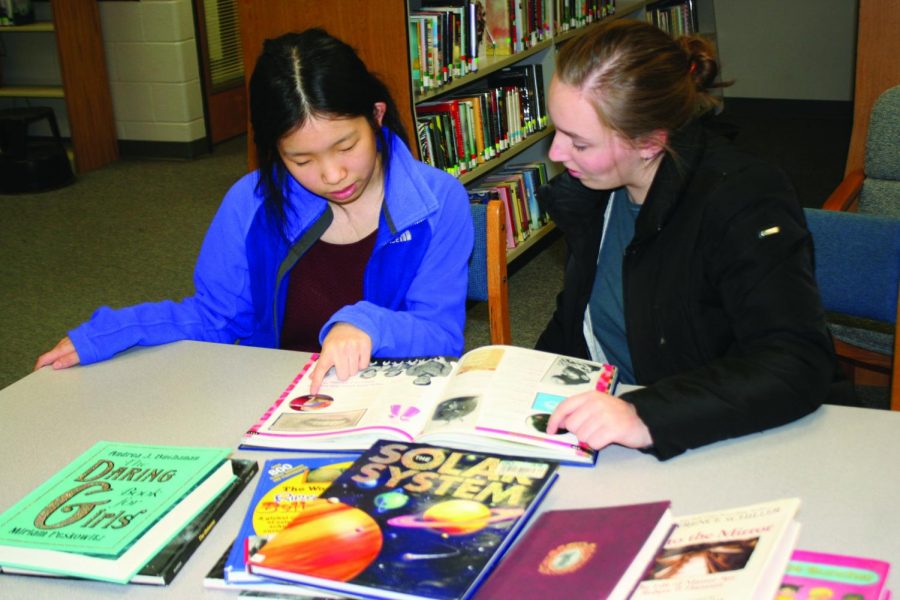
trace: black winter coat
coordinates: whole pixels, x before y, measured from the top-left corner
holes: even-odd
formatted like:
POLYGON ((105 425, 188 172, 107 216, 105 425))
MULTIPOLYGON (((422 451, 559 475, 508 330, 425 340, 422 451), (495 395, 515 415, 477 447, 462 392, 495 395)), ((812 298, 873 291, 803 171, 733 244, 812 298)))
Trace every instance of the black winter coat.
MULTIPOLYGON (((637 219, 634 237, 623 257, 623 287, 628 343, 637 382, 646 387, 623 395, 636 409, 654 439, 653 453, 662 460, 691 448, 787 423, 815 410, 827 395, 835 370, 834 352, 814 276, 811 240, 800 205, 786 176, 777 169, 744 153, 697 123, 672 137, 672 151, 664 157, 637 219)), ((593 284, 605 210, 611 191, 592 191, 564 172, 541 189, 541 203, 566 238, 568 253, 563 285, 554 315, 537 343, 537 349, 588 358, 583 332, 583 318, 593 284)))

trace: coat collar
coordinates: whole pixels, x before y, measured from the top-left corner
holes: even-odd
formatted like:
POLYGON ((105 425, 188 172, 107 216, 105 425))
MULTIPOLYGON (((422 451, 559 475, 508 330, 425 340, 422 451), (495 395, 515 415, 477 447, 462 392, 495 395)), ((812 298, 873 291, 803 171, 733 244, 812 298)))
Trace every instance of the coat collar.
POLYGON ((669 143, 670 149, 665 153, 650 188, 635 225, 635 232, 633 243, 641 243, 661 231, 685 197, 688 190, 697 171, 708 141, 703 126, 698 122, 694 122, 672 135, 669 143))

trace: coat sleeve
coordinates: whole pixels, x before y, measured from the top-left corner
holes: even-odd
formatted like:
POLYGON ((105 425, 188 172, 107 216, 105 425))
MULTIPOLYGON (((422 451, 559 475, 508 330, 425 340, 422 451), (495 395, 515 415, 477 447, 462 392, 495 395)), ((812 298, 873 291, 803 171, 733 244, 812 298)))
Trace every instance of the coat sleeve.
POLYGON ((219 342, 231 342, 250 333, 253 321, 253 308, 250 300, 246 245, 246 230, 249 225, 247 207, 253 195, 251 177, 247 176, 233 186, 224 199, 206 234, 194 272, 195 294, 180 301, 149 302, 118 309, 103 307, 97 309, 89 320, 68 333, 83 365, 105 360, 133 346, 152 346, 185 339, 219 342))
POLYGON ((404 310, 394 310, 365 301, 341 308, 327 322, 320 335, 320 342, 335 323, 342 322, 353 324, 369 334, 372 339, 373 356, 396 358, 423 356, 458 356, 462 354, 468 280, 468 264, 473 245, 473 226, 466 189, 454 178, 442 176, 433 191, 439 202, 438 212, 431 220, 431 239, 406 294, 404 310))
POLYGON ((704 276, 718 293, 733 339, 725 352, 698 368, 662 379, 642 389, 623 395, 633 404, 648 427, 655 443, 651 451, 663 460, 697 446, 782 425, 814 411, 826 397, 835 372, 835 359, 814 275, 811 240, 803 213, 782 173, 761 165, 726 178, 705 212, 701 233, 700 250, 703 254, 704 276))

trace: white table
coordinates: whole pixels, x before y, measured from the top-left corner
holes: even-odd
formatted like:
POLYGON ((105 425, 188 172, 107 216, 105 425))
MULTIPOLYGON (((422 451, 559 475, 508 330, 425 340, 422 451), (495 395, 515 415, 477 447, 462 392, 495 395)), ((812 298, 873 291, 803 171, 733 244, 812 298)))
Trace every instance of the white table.
MULTIPOLYGON (((708 446, 662 463, 637 451, 614 447, 602 451, 595 468, 567 467, 541 508, 600 506, 669 499, 677 515, 728 508, 796 495, 804 501, 798 518, 803 523, 798 546, 807 549, 868 556, 893 562, 889 586, 900 594, 900 517, 896 514, 900 501, 900 413, 827 406, 802 420, 774 430, 708 446)), ((45 368, 0 391, 0 512, 10 506, 98 440, 180 445, 237 447, 241 435, 279 395, 307 359, 302 353, 193 342, 183 342, 162 347, 134 350, 105 363, 55 372, 45 368)), ((0 575, 0 598, 92 598, 119 597, 236 598, 236 593, 203 589, 202 578, 234 537, 251 497, 255 479, 168 587, 138 586, 0 575)), ((235 455, 262 459, 276 456, 270 453, 238 451, 235 455)))

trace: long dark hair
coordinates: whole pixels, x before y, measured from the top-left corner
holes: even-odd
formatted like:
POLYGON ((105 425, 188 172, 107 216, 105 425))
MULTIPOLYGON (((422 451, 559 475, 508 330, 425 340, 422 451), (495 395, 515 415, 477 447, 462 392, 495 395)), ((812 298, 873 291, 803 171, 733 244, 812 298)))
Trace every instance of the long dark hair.
POLYGON ((311 117, 365 117, 375 132, 386 175, 390 157, 390 142, 374 119, 374 103, 383 102, 388 106, 381 123, 408 145, 409 141, 395 103, 384 83, 365 66, 352 47, 319 28, 312 28, 299 33, 290 33, 265 41, 250 80, 249 90, 250 112, 260 178, 257 188, 264 196, 267 207, 283 230, 286 219, 286 193, 290 176, 278 152, 278 144, 282 137, 305 123, 311 117))

